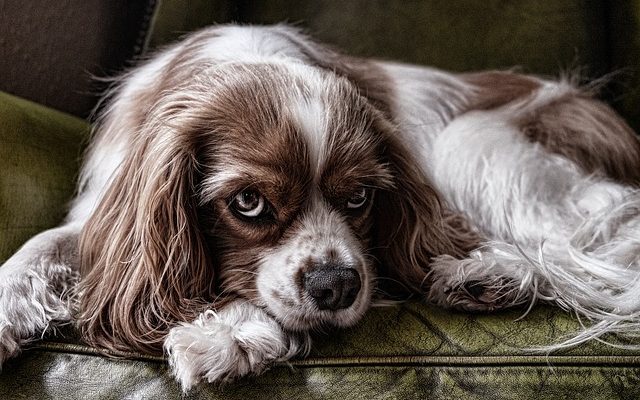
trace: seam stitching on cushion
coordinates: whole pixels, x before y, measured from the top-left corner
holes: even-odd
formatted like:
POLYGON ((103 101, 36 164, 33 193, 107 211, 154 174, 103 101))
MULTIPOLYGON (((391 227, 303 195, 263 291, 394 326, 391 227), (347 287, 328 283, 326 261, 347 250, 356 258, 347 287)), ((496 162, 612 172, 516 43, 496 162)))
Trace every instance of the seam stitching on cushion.
MULTIPOLYGON (((295 360, 285 363, 277 363, 278 366, 311 367, 397 366, 536 366, 595 366, 608 365, 640 367, 640 356, 595 356, 591 355, 581 356, 547 356, 525 355, 499 356, 433 356, 425 355, 423 356, 375 356, 353 357, 313 357, 301 360, 295 360)), ((112 354, 88 346, 54 342, 35 344, 29 349, 65 353, 73 353, 133 361, 165 362, 166 358, 159 356, 150 356, 137 353, 112 354)))

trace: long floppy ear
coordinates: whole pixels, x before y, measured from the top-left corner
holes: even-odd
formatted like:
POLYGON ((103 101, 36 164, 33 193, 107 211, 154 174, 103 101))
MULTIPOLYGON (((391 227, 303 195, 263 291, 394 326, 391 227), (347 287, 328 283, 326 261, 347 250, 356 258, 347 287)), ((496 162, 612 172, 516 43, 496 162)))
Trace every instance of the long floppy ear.
POLYGON ((439 255, 447 254, 457 258, 463 258, 480 243, 480 237, 472 230, 463 217, 444 208, 440 196, 425 174, 421 170, 416 160, 395 135, 391 134, 384 139, 383 157, 394 175, 395 187, 377 194, 374 206, 374 248, 377 252, 376 257, 380 261, 379 274, 401 284, 402 288, 396 287, 392 284, 385 288, 393 293, 399 289, 408 289, 416 294, 425 292, 431 259, 439 255))
MULTIPOLYGON (((205 301, 213 297, 213 268, 209 259, 206 241, 198 226, 197 198, 193 190, 197 185, 197 169, 195 135, 162 122, 160 118, 151 118, 131 135, 130 149, 112 182, 83 230, 81 238, 82 280, 80 291, 79 325, 85 342, 117 352, 131 350, 155 353, 161 353, 163 339, 172 323, 193 319, 205 301)), ((171 114, 165 110, 158 113, 164 115, 171 114)))

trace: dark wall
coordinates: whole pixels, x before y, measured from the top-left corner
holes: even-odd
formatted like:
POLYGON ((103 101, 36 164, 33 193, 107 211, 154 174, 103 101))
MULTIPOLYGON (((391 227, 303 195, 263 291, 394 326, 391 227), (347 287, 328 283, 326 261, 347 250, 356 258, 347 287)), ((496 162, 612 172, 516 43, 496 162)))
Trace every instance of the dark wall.
POLYGON ((97 94, 105 87, 92 78, 109 76, 122 69, 124 65, 142 50, 155 0, 138 1, 116 0, 0 0, 0 90, 82 117, 88 116, 96 101, 97 94))

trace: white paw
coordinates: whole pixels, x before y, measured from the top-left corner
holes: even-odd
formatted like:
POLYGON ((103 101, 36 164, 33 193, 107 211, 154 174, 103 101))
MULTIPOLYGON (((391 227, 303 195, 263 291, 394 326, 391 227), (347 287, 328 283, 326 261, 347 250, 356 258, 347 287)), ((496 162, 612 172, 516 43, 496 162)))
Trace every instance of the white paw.
POLYGON ((11 325, 5 321, 0 321, 0 368, 6 360, 15 356, 19 353, 20 347, 20 339, 13 333, 11 329, 11 325))
POLYGON ((242 376, 259 374, 269 367, 273 362, 292 357, 300 348, 299 344, 282 329, 278 323, 261 310, 246 303, 235 303, 224 308, 221 312, 207 311, 192 323, 184 323, 170 330, 164 344, 172 371, 185 392, 203 379, 210 383, 222 383, 231 381, 242 376))
POLYGON ((41 269, 36 267, 18 268, 7 264, 0 269, 0 366, 8 359, 14 357, 19 353, 22 346, 33 340, 41 337, 43 333, 53 325, 71 320, 71 314, 68 299, 68 282, 77 280, 77 274, 71 272, 70 268, 57 264, 46 265, 47 274, 40 274, 41 269), (51 276, 62 277, 66 280, 63 286, 59 280, 52 280, 51 276))

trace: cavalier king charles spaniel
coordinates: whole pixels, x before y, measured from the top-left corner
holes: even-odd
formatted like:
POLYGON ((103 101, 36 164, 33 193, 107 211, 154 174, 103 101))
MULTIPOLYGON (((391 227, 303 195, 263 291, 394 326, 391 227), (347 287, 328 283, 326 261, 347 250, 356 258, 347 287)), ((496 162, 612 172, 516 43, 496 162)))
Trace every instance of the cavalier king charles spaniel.
POLYGON ((164 50, 121 77, 108 94, 84 162, 77 195, 62 225, 35 236, 0 268, 0 362, 16 355, 22 346, 58 324, 74 321, 85 342, 116 355, 133 351, 167 355, 173 372, 185 390, 202 380, 219 383, 263 371, 274 363, 308 352, 310 331, 327 326, 344 327, 357 323, 374 301, 416 293, 438 306, 481 312, 548 301, 586 317, 592 324, 555 348, 574 345, 609 332, 635 334, 640 328, 640 143, 631 128, 607 106, 593 97, 593 87, 581 88, 568 79, 553 81, 506 71, 453 74, 425 67, 350 57, 312 40, 294 28, 280 25, 269 27, 219 26, 205 29, 164 50))

